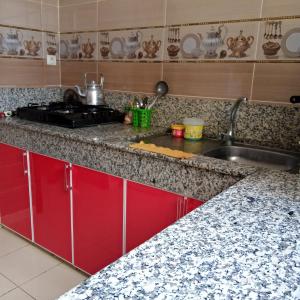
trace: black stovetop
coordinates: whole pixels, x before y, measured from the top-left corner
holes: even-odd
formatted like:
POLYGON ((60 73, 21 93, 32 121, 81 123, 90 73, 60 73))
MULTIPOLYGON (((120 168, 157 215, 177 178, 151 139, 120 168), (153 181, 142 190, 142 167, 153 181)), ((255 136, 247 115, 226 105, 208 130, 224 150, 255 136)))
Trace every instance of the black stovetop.
POLYGON ((16 113, 19 118, 37 122, 46 123, 71 128, 77 128, 90 126, 94 126, 99 124, 123 122, 124 118, 124 114, 107 106, 91 106, 80 104, 82 103, 71 104, 64 102, 52 102, 47 105, 43 104, 30 103, 28 106, 19 108, 17 109, 16 113))

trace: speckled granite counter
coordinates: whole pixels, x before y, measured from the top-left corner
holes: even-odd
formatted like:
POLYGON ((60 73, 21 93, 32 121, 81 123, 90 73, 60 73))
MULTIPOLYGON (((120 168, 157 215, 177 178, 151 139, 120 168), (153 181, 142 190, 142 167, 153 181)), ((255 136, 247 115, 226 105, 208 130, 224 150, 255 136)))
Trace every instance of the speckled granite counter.
POLYGON ((144 299, 300 299, 300 176, 270 171, 249 176, 219 195, 125 256, 81 284, 63 296, 58 300, 144 299))
POLYGON ((50 156, 128 179, 150 185, 187 196, 203 200, 208 200, 246 176, 257 171, 254 167, 238 165, 234 163, 201 156, 190 159, 180 160, 157 154, 139 151, 129 148, 129 144, 135 139, 165 132, 165 128, 155 127, 149 130, 136 130, 131 127, 118 124, 105 125, 73 130, 39 123, 21 120, 16 117, 0 121, 0 141, 9 144, 24 148, 28 150, 50 156))

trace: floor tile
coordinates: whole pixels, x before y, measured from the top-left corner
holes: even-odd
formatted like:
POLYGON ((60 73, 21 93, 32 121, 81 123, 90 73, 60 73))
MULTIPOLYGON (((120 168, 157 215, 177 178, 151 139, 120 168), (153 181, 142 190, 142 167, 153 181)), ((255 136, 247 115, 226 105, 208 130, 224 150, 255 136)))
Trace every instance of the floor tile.
POLYGON ((63 294, 80 283, 87 278, 87 277, 78 272, 67 265, 61 264, 26 283, 22 287, 24 290, 35 298, 39 300, 50 300, 55 299, 63 294))
POLYGON ((8 254, 23 247, 27 245, 29 245, 29 243, 24 240, 16 235, 2 228, 0 228, 0 257, 8 254))
POLYGON ((35 299, 26 294, 25 292, 18 288, 17 288, 0 297, 0 300, 30 300, 35 299))
POLYGON ((33 246, 29 245, 14 252, 8 255, 4 256, 0 258, 0 269, 2 274, 18 285, 24 283, 59 264, 61 262, 50 255, 39 249, 33 246))
POLYGON ((10 281, 6 278, 0 274, 0 296, 6 293, 15 288, 16 288, 16 285, 15 285, 10 281))

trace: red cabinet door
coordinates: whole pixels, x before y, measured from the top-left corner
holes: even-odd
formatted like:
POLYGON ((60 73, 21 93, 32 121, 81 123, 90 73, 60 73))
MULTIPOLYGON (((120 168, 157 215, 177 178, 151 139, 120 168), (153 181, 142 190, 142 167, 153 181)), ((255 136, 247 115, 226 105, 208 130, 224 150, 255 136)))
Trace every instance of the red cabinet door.
POLYGON ((204 202, 203 201, 191 198, 187 198, 186 200, 187 202, 186 209, 187 207, 186 212, 187 215, 189 213, 200 206, 204 204, 204 202))
POLYGON ((0 144, 0 216, 1 223, 20 234, 31 240, 30 201, 28 184, 27 159, 26 151, 8 145, 0 144))
POLYGON ((77 166, 73 166, 73 200, 74 222, 74 265, 87 272, 93 274, 111 263, 122 256, 123 195, 123 180, 110 175, 77 166))
POLYGON ((127 201, 126 232, 126 251, 128 252, 153 236, 173 223, 178 219, 178 207, 183 198, 182 196, 143 185, 132 182, 127 182, 127 201))
POLYGON ((69 177, 69 164, 65 162, 37 154, 30 153, 31 176, 32 188, 33 218, 35 237, 35 242, 40 245, 59 256, 69 261, 72 261, 71 240, 71 222, 70 199, 70 192, 68 187, 69 177))

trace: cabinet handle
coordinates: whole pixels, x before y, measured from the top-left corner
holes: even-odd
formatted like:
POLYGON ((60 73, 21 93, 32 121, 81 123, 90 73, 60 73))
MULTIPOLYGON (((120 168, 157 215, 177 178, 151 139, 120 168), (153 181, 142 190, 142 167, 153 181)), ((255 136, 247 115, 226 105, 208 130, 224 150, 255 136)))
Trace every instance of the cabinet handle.
POLYGON ((69 190, 69 184, 68 175, 69 165, 66 165, 65 163, 64 168, 64 187, 66 192, 70 191, 69 190))
POLYGON ((23 152, 23 157, 22 155, 23 163, 24 175, 26 176, 28 174, 27 161, 27 152, 25 152, 27 151, 23 152))

